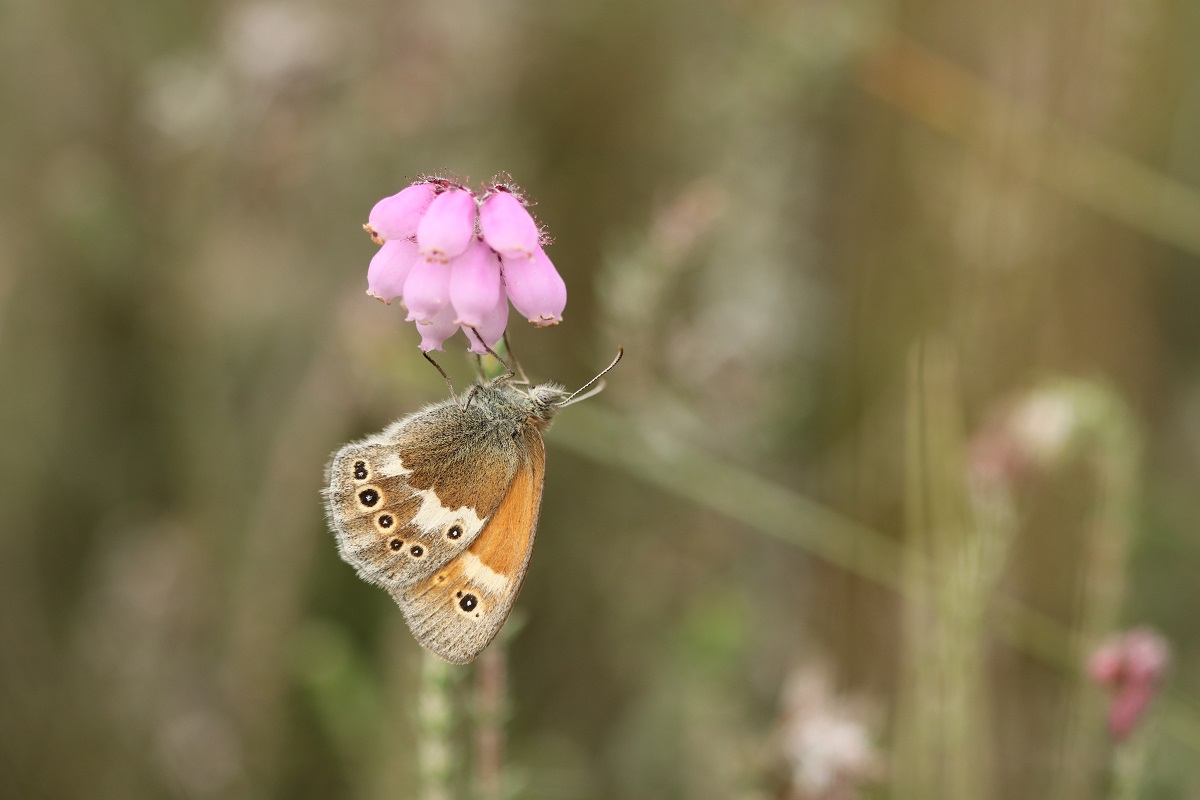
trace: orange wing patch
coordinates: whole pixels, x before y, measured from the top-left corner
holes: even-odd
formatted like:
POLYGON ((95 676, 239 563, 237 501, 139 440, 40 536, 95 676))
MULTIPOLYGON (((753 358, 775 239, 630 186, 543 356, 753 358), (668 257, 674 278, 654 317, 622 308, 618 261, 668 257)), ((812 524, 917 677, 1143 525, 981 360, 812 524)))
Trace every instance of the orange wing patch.
POLYGON ((541 436, 535 429, 528 432, 528 460, 518 468, 501 503, 471 546, 429 577, 393 594, 416 638, 425 646, 443 658, 456 663, 465 663, 474 659, 496 636, 510 612, 524 580, 535 537, 544 481, 545 455, 541 436))
POLYGON ((543 441, 537 431, 531 431, 529 446, 530 458, 526 469, 519 469, 508 492, 485 529, 466 552, 476 557, 483 570, 517 582, 517 591, 524 576, 533 546, 543 490, 545 458, 543 441), (495 535, 487 535, 494 530, 495 535))

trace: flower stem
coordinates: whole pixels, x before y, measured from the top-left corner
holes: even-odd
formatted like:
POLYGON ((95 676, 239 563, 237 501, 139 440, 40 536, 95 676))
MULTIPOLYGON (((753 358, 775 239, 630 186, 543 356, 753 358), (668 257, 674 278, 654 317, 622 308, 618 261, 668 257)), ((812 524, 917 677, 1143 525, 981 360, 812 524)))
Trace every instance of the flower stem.
POLYGON ((505 745, 504 724, 507 713, 506 700, 507 678, 506 652, 502 642, 496 642, 481 655, 476 675, 476 687, 475 708, 476 713, 475 756, 477 797, 481 800, 501 800, 505 795, 503 766, 505 745))
POLYGON ((450 800, 453 794, 451 784, 451 736, 453 723, 450 690, 452 675, 450 665, 425 651, 421 668, 421 682, 418 703, 418 719, 420 732, 418 756, 422 800, 450 800))

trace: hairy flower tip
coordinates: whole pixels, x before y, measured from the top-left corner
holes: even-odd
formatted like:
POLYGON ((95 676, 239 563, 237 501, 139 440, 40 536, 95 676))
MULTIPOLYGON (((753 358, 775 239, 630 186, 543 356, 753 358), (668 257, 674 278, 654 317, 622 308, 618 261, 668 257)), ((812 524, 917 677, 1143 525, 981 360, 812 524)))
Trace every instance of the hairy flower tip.
POLYGON ((513 305, 527 320, 539 327, 555 325, 561 321, 567 298, 566 284, 540 246, 530 257, 501 255, 506 290, 513 305))
POLYGON ((540 247, 541 234, 535 221, 523 202, 506 188, 497 184, 485 198, 480 206, 479 215, 482 234, 489 247, 503 255, 531 257, 540 247))
POLYGON ((426 323, 417 323, 417 330, 423 336, 419 348, 426 352, 433 350, 442 351, 444 341, 454 334, 459 329, 454 320, 454 312, 451 306, 446 305, 426 323))
POLYGON ((1113 690, 1109 711, 1109 731, 1113 739, 1120 741, 1129 736, 1137 727, 1160 688, 1170 663, 1170 648, 1165 639, 1155 632, 1146 628, 1137 628, 1111 638, 1096 649, 1089 660, 1087 671, 1092 680, 1113 690))
MULTIPOLYGON (((408 310, 407 321, 414 321, 420 324, 430 324, 443 309, 450 308, 449 301, 450 269, 447 264, 419 257, 413 265, 405 282, 403 294, 404 303, 408 310)), ((454 321, 454 313, 451 307, 450 322, 454 321)))
POLYGON ((457 316, 456 321, 464 327, 478 327, 482 325, 485 316, 493 311, 497 304, 504 299, 499 257, 482 241, 476 238, 464 253, 451 260, 448 266, 450 270, 449 298, 457 316))
POLYGON ((417 230, 417 240, 421 255, 429 260, 444 262, 464 252, 472 242, 475 235, 477 206, 473 194, 468 190, 461 188, 451 188, 437 195, 421 218, 417 230))
POLYGON ((367 294, 389 304, 394 298, 402 296, 405 284, 412 267, 419 258, 416 242, 409 238, 387 240, 371 260, 368 270, 368 285, 367 294))
POLYGON ((463 332, 468 338, 470 352, 482 355, 487 353, 489 348, 494 348, 504 334, 507 324, 509 309, 507 298, 501 293, 496 304, 483 318, 480 324, 473 328, 463 325, 463 332))
POLYGON ((419 223, 438 192, 438 188, 434 183, 422 180, 417 182, 398 193, 380 200, 371 210, 367 225, 363 226, 377 244, 397 239, 406 239, 416 236, 419 223))

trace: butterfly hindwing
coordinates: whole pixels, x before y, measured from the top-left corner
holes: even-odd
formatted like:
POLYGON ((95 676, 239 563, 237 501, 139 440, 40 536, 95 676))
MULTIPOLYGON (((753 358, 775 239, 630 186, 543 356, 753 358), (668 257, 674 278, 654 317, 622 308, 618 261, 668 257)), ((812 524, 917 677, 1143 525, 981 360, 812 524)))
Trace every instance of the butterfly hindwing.
POLYGON ((533 545, 543 491, 545 462, 544 444, 538 431, 530 427, 523 432, 526 455, 517 466, 503 498, 470 546, 419 581, 394 588, 392 592, 416 638, 425 646, 444 659, 456 663, 466 663, 474 659, 494 638, 509 615, 524 579, 533 545))
POLYGON ((468 549, 497 510, 518 466, 514 458, 479 458, 480 438, 490 430, 455 402, 446 402, 402 419, 375 436, 341 447, 330 462, 326 506, 342 558, 356 568, 360 576, 393 592, 424 579, 468 549))

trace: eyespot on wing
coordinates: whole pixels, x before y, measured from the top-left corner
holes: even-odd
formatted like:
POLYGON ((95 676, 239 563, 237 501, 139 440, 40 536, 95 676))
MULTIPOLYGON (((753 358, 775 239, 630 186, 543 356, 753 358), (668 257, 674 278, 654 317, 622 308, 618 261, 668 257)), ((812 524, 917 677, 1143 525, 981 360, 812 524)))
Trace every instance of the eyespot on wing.
POLYGON ((518 471, 498 509, 469 548, 421 581, 393 593, 414 635, 422 645, 451 663, 469 663, 498 635, 511 611, 524 580, 534 543, 544 481, 544 451, 540 435, 531 429, 530 456, 518 471))

